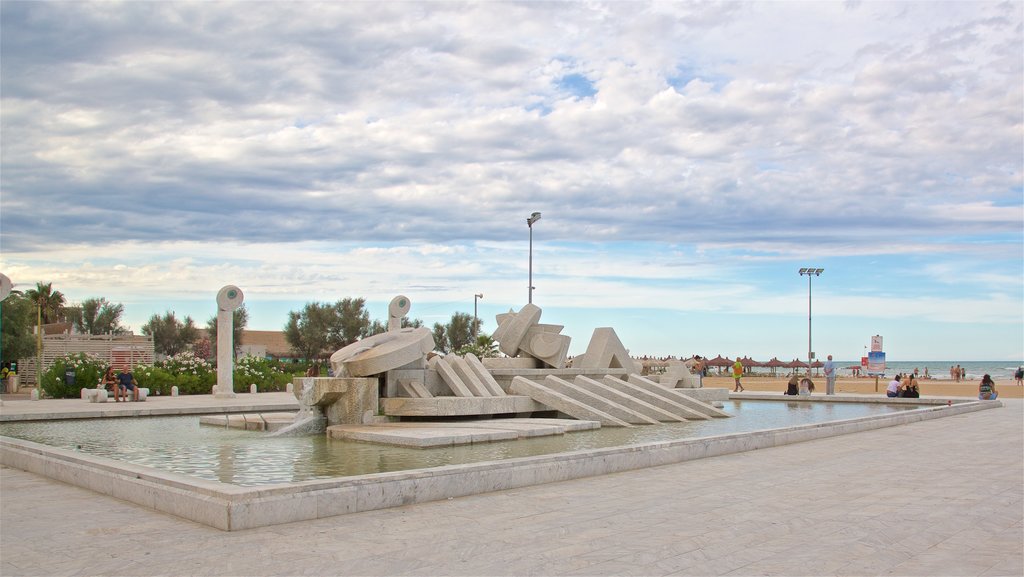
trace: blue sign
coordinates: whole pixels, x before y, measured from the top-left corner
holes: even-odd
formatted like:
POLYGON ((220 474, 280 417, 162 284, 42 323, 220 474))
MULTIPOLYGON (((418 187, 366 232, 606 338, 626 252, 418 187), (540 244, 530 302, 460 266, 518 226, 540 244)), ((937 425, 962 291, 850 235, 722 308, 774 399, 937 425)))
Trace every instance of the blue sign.
POLYGON ((885 373, 885 353, 882 351, 873 351, 868 353, 868 360, 867 373, 870 375, 880 375, 885 373))

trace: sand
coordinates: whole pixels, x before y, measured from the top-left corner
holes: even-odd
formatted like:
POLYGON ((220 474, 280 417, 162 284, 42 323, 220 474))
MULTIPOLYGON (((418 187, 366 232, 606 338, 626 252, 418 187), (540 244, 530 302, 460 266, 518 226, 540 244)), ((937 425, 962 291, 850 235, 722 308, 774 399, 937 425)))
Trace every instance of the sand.
MULTIPOLYGON (((957 383, 947 380, 924 380, 918 379, 922 397, 977 397, 978 382, 965 382, 957 383)), ((883 397, 890 378, 879 378, 876 386, 876 380, 872 377, 839 377, 836 384, 836 393, 878 394, 883 397)), ((748 391, 781 393, 787 389, 788 376, 770 377, 772 376, 745 376, 741 381, 744 388, 748 391)), ((1013 380, 1005 380, 996 382, 996 389, 1001 398, 1024 398, 1024 386, 1017 386, 1013 380)), ((709 387, 734 389, 734 380, 728 376, 710 376, 704 378, 704 386, 709 387)), ((826 383, 824 376, 814 376, 815 394, 824 394, 826 383)))

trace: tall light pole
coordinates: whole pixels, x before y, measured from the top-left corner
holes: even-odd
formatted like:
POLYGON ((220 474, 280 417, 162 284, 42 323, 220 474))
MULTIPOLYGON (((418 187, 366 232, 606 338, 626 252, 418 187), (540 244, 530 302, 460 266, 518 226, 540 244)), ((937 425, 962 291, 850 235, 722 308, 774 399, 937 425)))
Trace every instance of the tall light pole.
POLYGON ((541 212, 534 212, 526 219, 529 229, 529 276, 528 299, 528 303, 532 304, 532 293, 535 288, 532 283, 532 225, 541 218, 541 212))
POLYGON ((811 335, 811 317, 811 280, 812 276, 819 276, 825 270, 822 268, 802 268, 798 270, 801 276, 808 275, 808 376, 811 372, 811 366, 813 362, 813 354, 811 335))
POLYGON ((474 339, 477 337, 478 318, 477 317, 477 299, 482 299, 484 295, 482 293, 474 294, 474 321, 472 331, 474 339))

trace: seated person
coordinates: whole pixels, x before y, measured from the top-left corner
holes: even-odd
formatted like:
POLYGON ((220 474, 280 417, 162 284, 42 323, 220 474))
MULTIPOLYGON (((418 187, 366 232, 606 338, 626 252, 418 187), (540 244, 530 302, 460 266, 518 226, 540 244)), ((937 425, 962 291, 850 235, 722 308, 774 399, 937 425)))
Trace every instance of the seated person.
POLYGON ((813 392, 814 388, 813 382, 807 377, 805 377, 799 381, 799 395, 809 395, 813 392))
POLYGON ((985 374, 979 386, 979 400, 993 400, 997 399, 998 395, 994 381, 989 374, 985 374))
MULTIPOLYGON (((99 387, 103 389, 108 389, 116 395, 118 379, 116 374, 112 366, 109 366, 101 377, 99 383, 99 387)), ((117 399, 115 395, 115 401, 117 399)))
POLYGON ((133 401, 139 401, 139 390, 138 385, 131 372, 131 367, 126 365, 123 370, 118 376, 118 384, 115 388, 115 400, 117 402, 119 395, 127 401, 127 391, 130 390, 133 392, 133 401))
POLYGON ((794 396, 798 394, 798 377, 794 373, 789 380, 787 385, 787 389, 784 394, 787 395, 794 395, 794 396))
POLYGON ((916 378, 912 376, 910 376, 899 392, 899 396, 905 398, 920 398, 920 393, 916 378))
POLYGON ((897 374, 892 381, 888 384, 886 392, 886 396, 890 398, 898 397, 899 391, 901 387, 901 375, 897 374))

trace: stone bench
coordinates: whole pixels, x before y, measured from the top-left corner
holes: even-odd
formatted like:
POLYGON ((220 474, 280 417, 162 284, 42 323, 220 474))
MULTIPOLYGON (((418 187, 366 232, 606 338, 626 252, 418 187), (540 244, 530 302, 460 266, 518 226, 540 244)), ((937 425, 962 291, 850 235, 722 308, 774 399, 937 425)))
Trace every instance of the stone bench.
MULTIPOLYGON (((105 388, 97 387, 98 388, 88 389, 83 388, 81 391, 81 397, 83 400, 87 400, 91 403, 103 403, 107 402, 111 395, 105 388)), ((147 399, 149 392, 149 388, 140 387, 138 400, 141 402, 147 399)), ((129 398, 133 396, 130 390, 128 392, 129 398)))

